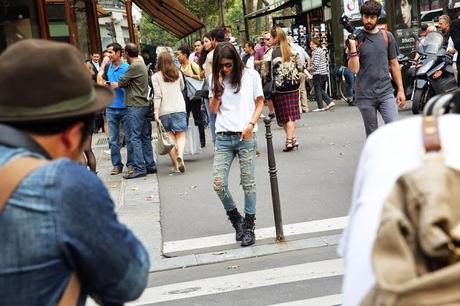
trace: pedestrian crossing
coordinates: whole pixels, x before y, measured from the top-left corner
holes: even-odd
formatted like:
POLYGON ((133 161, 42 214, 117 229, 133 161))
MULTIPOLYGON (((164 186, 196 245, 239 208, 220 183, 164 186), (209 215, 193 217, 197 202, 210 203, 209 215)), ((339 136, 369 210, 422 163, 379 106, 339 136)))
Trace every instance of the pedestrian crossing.
MULTIPOLYGON (((236 244, 235 243, 234 233, 230 234, 218 235, 182 240, 164 242, 163 247, 163 254, 167 254, 217 247, 236 244)), ((340 217, 317 220, 292 224, 283 225, 283 232, 286 237, 290 237, 300 235, 310 234, 328 231, 343 230, 347 223, 348 217, 344 216, 345 217, 340 217)), ((275 227, 264 228, 256 229, 256 237, 258 241, 269 239, 273 239, 276 235, 275 227)))
POLYGON ((307 305, 322 306, 333 306, 340 305, 342 296, 339 294, 335 294, 337 295, 331 295, 320 297, 295 301, 278 304, 273 304, 269 306, 303 306, 307 305))
MULTIPOLYGON (((236 291, 290 283, 337 276, 343 275, 343 263, 341 259, 333 259, 321 261, 287 266, 222 276, 207 278, 155 287, 147 288, 139 299, 126 305, 137 306, 150 305, 154 303, 168 302, 199 297, 208 295, 219 294, 236 291)), ((317 306, 326 305, 340 305, 340 294, 322 297, 279 304, 277 305, 313 305, 317 306)))
MULTIPOLYGON (((164 285, 158 285, 147 288, 137 300, 127 303, 128 306, 144 306, 162 303, 166 305, 234 305, 229 299, 228 295, 236 295, 238 300, 243 298, 245 290, 264 292, 270 288, 281 286, 301 287, 299 295, 297 291, 297 299, 286 295, 282 303, 274 303, 276 294, 264 296, 263 303, 256 305, 279 306, 297 305, 330 306, 341 305, 341 299, 339 279, 344 273, 343 260, 334 255, 319 257, 310 261, 306 258, 290 265, 274 264, 270 269, 265 266, 259 270, 237 273, 229 273, 224 271, 217 276, 200 278, 197 273, 197 279, 192 278, 195 271, 188 268, 173 270, 173 265, 164 269, 159 268, 162 264, 168 266, 168 261, 178 261, 176 268, 185 267, 199 267, 203 265, 233 260, 239 262, 246 259, 277 254, 281 256, 290 256, 286 252, 329 247, 331 252, 335 254, 335 245, 339 235, 332 235, 328 236, 321 233, 341 230, 347 225, 348 217, 338 217, 284 225, 284 232, 289 241, 283 243, 265 244, 259 242, 264 239, 272 238, 276 235, 274 227, 256 229, 258 244, 248 248, 227 249, 220 252, 211 252, 212 256, 203 252, 209 248, 218 247, 225 249, 226 245, 235 244, 233 233, 229 234, 167 242, 163 244, 163 253, 191 252, 195 254, 162 259, 151 264, 154 271, 170 271, 187 275, 186 281, 168 282, 164 285), (336 278, 331 292, 326 292, 323 297, 321 291, 311 290, 311 283, 321 282, 336 278), (308 238, 295 240, 295 236, 309 234, 308 238), (198 261, 194 264, 186 263, 192 256, 198 261), (302 290, 304 285, 310 288, 308 294, 302 290), (213 299, 223 299, 225 303, 215 303, 213 299), (223 259, 209 258, 222 256, 223 259), (272 248, 280 248, 276 250, 268 251, 272 248)), ((90 301, 87 305, 97 305, 90 301)), ((153 273, 151 277, 155 278, 157 274, 153 273)))

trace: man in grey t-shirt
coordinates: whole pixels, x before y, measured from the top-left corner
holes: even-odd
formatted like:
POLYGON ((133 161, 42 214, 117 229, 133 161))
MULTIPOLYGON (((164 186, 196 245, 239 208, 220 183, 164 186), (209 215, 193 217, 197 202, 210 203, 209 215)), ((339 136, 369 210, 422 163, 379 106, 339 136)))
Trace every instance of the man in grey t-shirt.
POLYGON ((398 119, 398 112, 396 104, 400 107, 404 106, 406 101, 399 64, 397 60, 398 48, 395 40, 392 34, 388 32, 379 30, 376 26, 381 10, 381 4, 374 0, 369 0, 362 5, 360 9, 364 26, 364 30, 358 41, 354 40, 350 40, 350 49, 348 65, 351 71, 357 75, 356 86, 356 97, 357 105, 362 115, 367 137, 378 128, 377 111, 380 113, 385 123, 389 123, 398 119), (397 96, 395 100, 390 74, 390 70, 397 87, 397 96))

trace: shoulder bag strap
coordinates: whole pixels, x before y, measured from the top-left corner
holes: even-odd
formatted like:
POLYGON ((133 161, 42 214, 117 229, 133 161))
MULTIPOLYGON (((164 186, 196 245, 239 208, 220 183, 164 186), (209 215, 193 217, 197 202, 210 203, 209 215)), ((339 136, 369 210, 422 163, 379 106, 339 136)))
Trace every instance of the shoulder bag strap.
MULTIPOLYGON (((3 210, 8 200, 22 181, 26 177, 35 170, 49 162, 48 160, 44 160, 28 156, 16 158, 6 163, 0 170, 0 189, 0 212, 3 210)), ((77 306, 80 293, 80 283, 75 273, 72 273, 68 284, 57 306, 77 306)))
POLYGON ((42 160, 32 157, 29 156, 25 157, 20 157, 12 160, 6 163, 0 170, 0 182, 3 182, 0 185, 0 211, 2 211, 6 204, 6 203, 23 179, 31 173, 32 171, 45 164, 48 163, 48 160, 42 160))

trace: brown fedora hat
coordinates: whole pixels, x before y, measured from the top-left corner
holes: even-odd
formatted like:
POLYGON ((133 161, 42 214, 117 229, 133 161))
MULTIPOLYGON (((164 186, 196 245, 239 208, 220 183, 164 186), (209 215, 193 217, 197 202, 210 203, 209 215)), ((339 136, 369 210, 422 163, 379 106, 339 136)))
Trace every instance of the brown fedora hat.
POLYGON ((68 44, 36 39, 27 39, 16 43, 5 50, 0 56, 0 122, 26 122, 45 121, 68 118, 74 118, 98 112, 105 108, 112 102, 113 94, 111 89, 101 86, 94 86, 89 73, 84 64, 82 53, 72 45, 68 44))

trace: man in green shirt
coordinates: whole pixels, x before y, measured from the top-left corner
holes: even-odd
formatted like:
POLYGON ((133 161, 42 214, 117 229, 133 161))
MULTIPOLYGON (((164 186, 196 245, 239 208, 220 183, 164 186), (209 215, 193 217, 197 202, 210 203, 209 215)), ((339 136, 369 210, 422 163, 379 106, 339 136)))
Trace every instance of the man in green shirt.
POLYGON ((136 45, 132 43, 128 43, 125 47, 125 51, 124 55, 127 61, 130 65, 127 71, 120 78, 118 83, 111 83, 113 88, 121 87, 125 88, 125 103, 127 107, 127 131, 128 143, 132 146, 134 171, 124 176, 125 179, 129 179, 146 176, 147 173, 156 173, 157 169, 153 156, 153 149, 151 139, 151 123, 146 117, 150 110, 150 106, 147 99, 148 89, 148 72, 143 60, 139 58, 139 51, 136 45))

